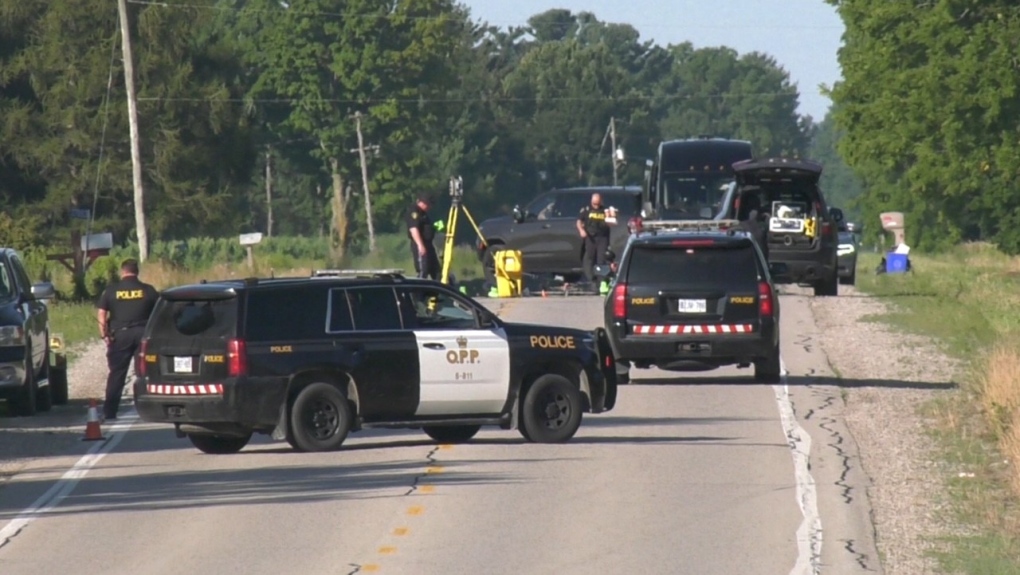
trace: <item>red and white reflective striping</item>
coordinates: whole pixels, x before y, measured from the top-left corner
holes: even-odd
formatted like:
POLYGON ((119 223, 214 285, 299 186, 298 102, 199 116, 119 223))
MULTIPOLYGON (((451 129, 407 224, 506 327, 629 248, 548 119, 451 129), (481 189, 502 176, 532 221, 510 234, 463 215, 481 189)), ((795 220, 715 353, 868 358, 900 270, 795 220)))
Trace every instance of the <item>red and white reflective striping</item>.
POLYGON ((633 333, 639 335, 664 335, 687 334, 731 334, 754 333, 754 326, 751 324, 741 324, 731 325, 725 324, 723 325, 642 325, 634 326, 633 333))
POLYGON ((147 390, 150 394, 161 395, 218 395, 223 394, 223 384, 184 385, 152 384, 147 384, 147 390))

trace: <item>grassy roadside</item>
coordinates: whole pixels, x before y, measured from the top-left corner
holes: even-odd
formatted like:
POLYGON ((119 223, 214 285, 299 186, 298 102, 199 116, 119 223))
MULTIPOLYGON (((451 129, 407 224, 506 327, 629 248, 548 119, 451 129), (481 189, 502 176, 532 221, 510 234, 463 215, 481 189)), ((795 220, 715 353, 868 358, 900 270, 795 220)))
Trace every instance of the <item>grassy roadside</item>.
POLYGON ((938 423, 931 431, 941 448, 947 471, 952 516, 943 518, 965 528, 955 530, 968 535, 952 537, 949 551, 939 557, 948 572, 978 575, 1020 573, 1020 344, 1020 258, 1006 257, 987 245, 971 244, 941 256, 911 256, 914 272, 895 276, 873 274, 880 256, 861 253, 856 284, 859 290, 878 296, 890 305, 891 313, 878 319, 900 330, 936 337, 946 354, 963 360, 968 370, 959 390, 950 396, 919 407, 938 423))

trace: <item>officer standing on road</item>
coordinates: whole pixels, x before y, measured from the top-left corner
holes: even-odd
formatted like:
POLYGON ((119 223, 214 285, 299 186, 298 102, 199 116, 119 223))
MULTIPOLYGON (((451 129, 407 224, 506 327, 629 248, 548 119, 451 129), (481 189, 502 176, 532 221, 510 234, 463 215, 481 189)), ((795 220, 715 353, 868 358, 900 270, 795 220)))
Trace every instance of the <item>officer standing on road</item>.
POLYGON ((439 271, 439 261, 433 242, 436 230, 428 214, 428 210, 432 202, 430 197, 426 194, 421 194, 409 211, 406 218, 408 229, 408 236, 411 240, 410 248, 416 272, 419 278, 429 278, 434 280, 438 279, 439 271))
POLYGON ((107 345, 107 356, 109 371, 103 413, 104 419, 116 419, 129 368, 139 349, 145 326, 157 301, 159 294, 154 287, 138 280, 139 266, 135 259, 126 259, 120 267, 120 281, 113 283, 104 290, 97 304, 97 317, 100 328, 100 335, 107 345))
POLYGON ((594 265, 604 265, 606 261, 605 255, 609 246, 610 232, 610 224, 607 220, 607 208, 602 205, 600 193, 594 193, 591 198, 591 203, 580 210, 577 222, 577 228, 583 242, 582 253, 582 264, 585 277, 589 283, 594 283, 594 265))
POLYGON ((739 229, 749 232, 762 251, 765 258, 768 260, 769 254, 767 228, 762 226, 760 221, 761 207, 761 201, 757 194, 748 194, 741 204, 738 219, 740 222, 739 229))

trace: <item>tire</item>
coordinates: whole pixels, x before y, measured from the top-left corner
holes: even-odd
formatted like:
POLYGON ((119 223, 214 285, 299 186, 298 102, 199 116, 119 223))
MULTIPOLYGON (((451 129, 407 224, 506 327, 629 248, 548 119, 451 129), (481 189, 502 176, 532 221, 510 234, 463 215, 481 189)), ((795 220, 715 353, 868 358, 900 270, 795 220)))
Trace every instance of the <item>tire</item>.
POLYGON ((838 287, 839 283, 838 278, 838 273, 836 271, 830 279, 822 281, 814 285, 814 295, 817 297, 829 297, 838 295, 838 287))
POLYGON ((35 377, 34 369, 31 364, 31 350, 26 346, 26 358, 25 380, 19 390, 9 400, 10 409, 15 416, 31 416, 36 415, 38 408, 37 399, 38 401, 39 391, 35 377))
POLYGON ((302 389, 293 402, 291 407, 289 421, 290 431, 288 441, 297 451, 310 452, 332 451, 339 448, 347 437, 351 426, 351 416, 350 407, 346 397, 334 386, 326 383, 318 382, 309 385, 302 389))
POLYGON ((64 405, 68 403, 69 397, 69 390, 66 367, 49 367, 50 386, 53 405, 64 405))
POLYGON ((440 425, 438 426, 428 426, 424 427, 424 432, 431 438, 442 443, 462 443, 468 441, 476 435, 482 427, 478 425, 440 425))
POLYGON ((754 361, 755 376, 755 380, 762 383, 778 383, 781 381, 782 369, 780 358, 780 353, 778 345, 768 357, 754 361))
POLYGON ((581 424, 583 403, 580 392, 563 376, 548 374, 540 377, 529 387, 522 406, 521 423, 526 433, 525 437, 534 443, 561 443, 567 441, 573 437, 581 424))
POLYGON ((232 454, 239 452, 247 445, 253 435, 250 433, 243 437, 223 436, 199 434, 188 434, 188 438, 195 447, 204 453, 217 455, 232 454))

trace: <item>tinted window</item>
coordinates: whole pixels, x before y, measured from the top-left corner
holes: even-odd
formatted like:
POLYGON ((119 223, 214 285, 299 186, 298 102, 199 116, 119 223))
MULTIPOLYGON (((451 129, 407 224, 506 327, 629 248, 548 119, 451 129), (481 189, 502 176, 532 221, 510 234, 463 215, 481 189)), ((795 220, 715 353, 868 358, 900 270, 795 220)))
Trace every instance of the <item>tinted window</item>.
POLYGON ((346 291, 341 289, 335 289, 330 291, 330 300, 328 314, 328 332, 335 333, 350 331, 354 329, 353 319, 346 291))
POLYGON ((560 194, 555 207, 556 217, 571 218, 576 218, 579 214, 581 209, 591 203, 591 193, 585 193, 564 193, 560 194))
POLYGON ((5 301, 13 298, 16 292, 14 281, 9 267, 6 262, 0 261, 0 301, 5 301))
POLYGON ((32 283, 22 263, 18 257, 14 255, 11 259, 14 274, 17 279, 18 283, 22 284, 22 289, 27 292, 31 289, 32 283))
POLYGON ((314 286, 304 289, 259 289, 249 293, 246 327, 246 338, 253 341, 295 340, 323 338, 325 334, 327 305, 327 293, 323 286, 314 286))
POLYGON ((401 306, 409 311, 405 316, 405 324, 412 329, 474 329, 478 327, 476 315, 474 309, 466 303, 459 300, 446 292, 437 289, 423 288, 409 289, 401 290, 401 306))
POLYGON ((687 282, 725 286, 736 285, 756 284, 758 275, 757 255, 750 243, 743 243, 736 247, 721 248, 717 247, 706 248, 702 247, 684 248, 680 247, 656 248, 645 246, 635 246, 629 256, 628 283, 673 284, 682 285, 687 282))
POLYGON ((403 328, 394 290, 391 288, 380 287, 376 288, 356 288, 348 290, 348 296, 354 320, 354 328, 359 331, 394 330, 399 330, 403 328))
POLYGON ((553 217, 553 212, 555 205, 556 195, 552 194, 546 194, 532 201, 525 209, 527 215, 531 218, 541 220, 545 220, 553 217))
POLYGON ((624 193, 604 193, 602 196, 604 205, 616 208, 618 212, 618 217, 628 218, 636 215, 640 210, 640 196, 636 194, 624 193))
POLYGON ((211 338, 226 338, 235 337, 237 318, 236 310, 237 300, 233 299, 213 301, 178 301, 160 300, 153 313, 151 334, 156 337, 186 336, 191 337, 199 336, 211 338))

